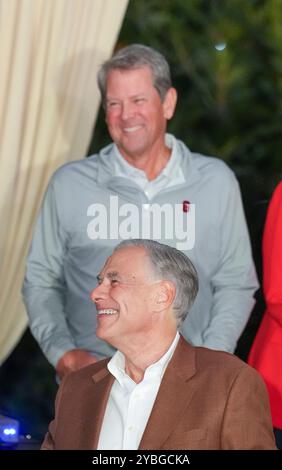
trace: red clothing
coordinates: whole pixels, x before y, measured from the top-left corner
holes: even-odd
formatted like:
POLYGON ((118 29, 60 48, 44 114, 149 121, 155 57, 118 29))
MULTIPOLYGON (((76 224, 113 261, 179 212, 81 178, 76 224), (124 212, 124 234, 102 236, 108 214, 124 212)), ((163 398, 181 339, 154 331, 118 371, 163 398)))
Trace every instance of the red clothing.
POLYGON ((264 231, 263 240, 263 281, 264 293, 266 304, 266 310, 249 355, 248 363, 255 368, 263 377, 268 389, 273 422, 273 426, 282 429, 282 181, 275 190, 269 205, 264 231))

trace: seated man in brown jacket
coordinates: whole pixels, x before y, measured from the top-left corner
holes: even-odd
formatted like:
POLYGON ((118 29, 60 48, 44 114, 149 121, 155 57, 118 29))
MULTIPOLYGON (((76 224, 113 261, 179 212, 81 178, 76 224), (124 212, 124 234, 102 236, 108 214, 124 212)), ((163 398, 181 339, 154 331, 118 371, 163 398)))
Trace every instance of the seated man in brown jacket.
POLYGON ((197 274, 190 260, 180 251, 151 240, 129 240, 121 243, 107 261, 99 276, 99 284, 90 295, 98 310, 97 336, 115 347, 117 351, 113 358, 102 360, 66 376, 62 382, 56 400, 56 413, 42 446, 43 449, 121 449, 275 449, 268 399, 265 387, 256 371, 231 354, 192 346, 178 332, 178 327, 184 319, 196 296, 198 288, 197 274))

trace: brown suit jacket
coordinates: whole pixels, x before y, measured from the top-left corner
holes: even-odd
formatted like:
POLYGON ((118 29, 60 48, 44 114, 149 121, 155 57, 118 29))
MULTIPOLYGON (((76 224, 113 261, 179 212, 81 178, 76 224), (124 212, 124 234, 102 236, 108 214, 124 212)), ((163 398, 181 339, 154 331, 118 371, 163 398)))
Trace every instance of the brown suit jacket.
MULTIPOLYGON (((196 450, 201 449, 275 449, 267 392, 263 382, 255 370, 231 354, 191 346, 181 337, 174 354, 165 372, 149 419, 140 444, 139 449, 159 450, 168 449, 196 450)), ((43 443, 42 448, 47 450, 72 449, 97 449, 99 435, 109 395, 114 379, 107 369, 108 358, 70 374, 62 382, 56 400, 56 414, 43 443)))

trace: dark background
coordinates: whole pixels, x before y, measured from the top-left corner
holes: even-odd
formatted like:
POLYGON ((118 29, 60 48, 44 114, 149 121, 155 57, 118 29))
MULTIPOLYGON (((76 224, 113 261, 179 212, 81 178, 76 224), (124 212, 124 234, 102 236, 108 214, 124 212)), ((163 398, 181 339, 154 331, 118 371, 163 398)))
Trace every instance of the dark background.
MULTIPOLYGON (((147 2, 139 0, 130 0, 116 48, 135 42, 148 44, 163 52, 171 65, 173 81, 180 95, 176 113, 168 130, 186 143, 191 150, 222 158, 234 170, 240 183, 258 273, 261 281, 261 237, 268 202, 275 186, 281 178, 282 170, 282 0, 151 0, 147 2)), ((40 441, 47 429, 47 425, 53 414, 53 405, 56 388, 54 371, 27 330, 15 350, 0 368, 0 412, 21 421, 21 433, 28 433, 40 441)), ((242 360, 246 358, 263 313, 264 303, 261 290, 257 294, 257 303, 235 352, 242 360)), ((93 153, 109 141, 102 110, 99 115, 88 154, 93 153)))

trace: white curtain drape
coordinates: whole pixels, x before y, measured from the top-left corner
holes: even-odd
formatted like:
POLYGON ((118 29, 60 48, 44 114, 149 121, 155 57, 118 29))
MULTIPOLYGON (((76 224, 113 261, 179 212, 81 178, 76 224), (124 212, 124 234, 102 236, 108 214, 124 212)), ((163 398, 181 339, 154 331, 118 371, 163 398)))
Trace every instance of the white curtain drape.
POLYGON ((19 339, 27 324, 27 320, 20 293, 24 272, 25 259, 30 242, 34 220, 49 178, 56 168, 67 161, 83 157, 87 150, 99 104, 99 96, 96 84, 96 73, 100 64, 111 55, 127 6, 128 0, 0 0, 0 227, 0 364, 9 354, 19 339))

